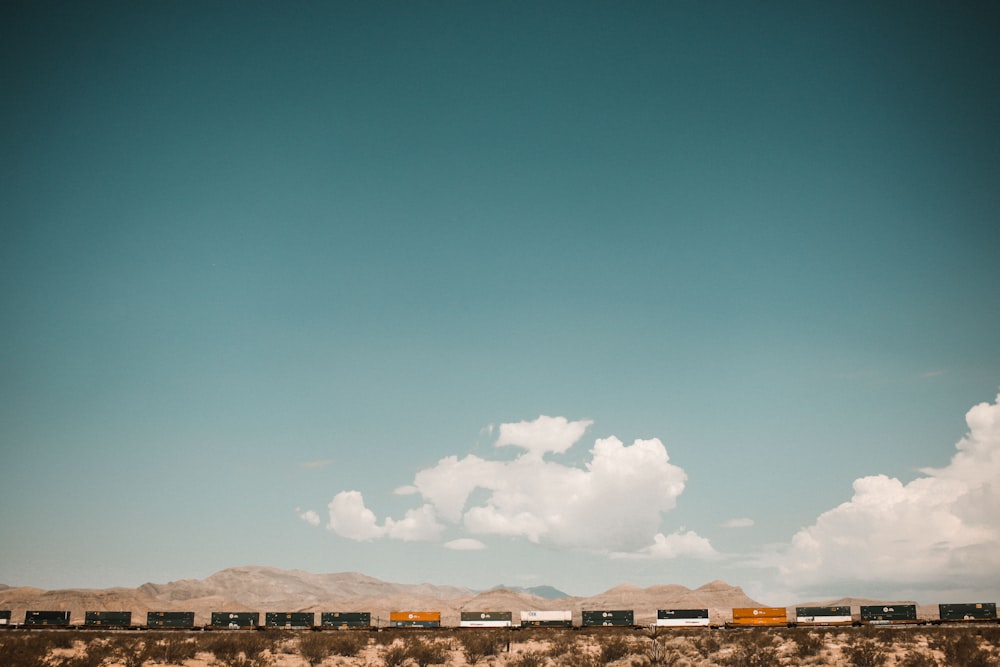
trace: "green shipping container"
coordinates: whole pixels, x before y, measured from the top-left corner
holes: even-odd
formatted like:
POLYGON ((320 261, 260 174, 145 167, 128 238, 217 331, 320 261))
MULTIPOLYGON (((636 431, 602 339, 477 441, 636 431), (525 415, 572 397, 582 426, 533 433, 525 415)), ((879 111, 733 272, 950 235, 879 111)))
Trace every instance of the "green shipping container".
POLYGON ((131 625, 131 611, 125 611, 117 612, 113 611, 87 611, 85 614, 85 625, 90 626, 98 626, 127 627, 131 625))
POLYGON ((633 610, 605 610, 589 611, 585 610, 581 612, 582 618, 582 624, 584 627, 603 626, 630 626, 634 625, 634 614, 633 610))
POLYGON ((70 622, 70 611, 26 611, 25 616, 25 625, 32 626, 68 626, 70 622))
POLYGON ((321 627, 354 628, 366 628, 371 627, 371 612, 321 612, 321 627))
POLYGON ((211 626, 218 628, 229 628, 231 629, 255 627, 259 625, 259 612, 212 612, 211 617, 211 626))
POLYGON ((0 610, 0 625, 9 625, 10 623, 12 613, 11 610, 0 610))
POLYGON ((860 607, 861 619, 862 623, 894 623, 917 622, 917 614, 916 605, 901 604, 903 605, 864 605, 860 607))
POLYGON ((958 604, 939 604, 939 611, 940 619, 944 621, 962 621, 997 620, 996 603, 960 603, 958 604))
POLYGON ((310 612, 267 612, 265 615, 265 627, 272 627, 299 628, 308 628, 313 626, 314 622, 314 613, 310 612))
POLYGON ((147 621, 146 626, 152 628, 190 628, 194 627, 194 622, 195 612, 158 611, 151 611, 147 613, 147 621))

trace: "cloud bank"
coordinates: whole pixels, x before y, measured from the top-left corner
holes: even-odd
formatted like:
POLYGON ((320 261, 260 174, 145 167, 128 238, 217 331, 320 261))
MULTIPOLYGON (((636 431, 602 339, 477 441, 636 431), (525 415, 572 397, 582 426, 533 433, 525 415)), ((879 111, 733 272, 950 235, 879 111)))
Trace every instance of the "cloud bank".
POLYGON ((805 591, 836 588, 842 590, 851 585, 868 584, 945 590, 960 587, 995 586, 996 573, 1000 571, 1000 395, 995 403, 976 404, 965 416, 969 431, 956 445, 957 450, 947 467, 922 470, 923 476, 908 483, 881 474, 856 479, 852 499, 820 515, 814 524, 799 531, 778 560, 779 575, 789 586, 805 591))
POLYGON ((486 546, 476 537, 499 536, 522 539, 544 546, 588 550, 620 557, 673 558, 680 556, 711 557, 717 555, 708 540, 691 531, 664 535, 661 531, 662 513, 673 510, 688 478, 682 468, 671 463, 666 449, 659 439, 638 440, 627 446, 614 436, 596 440, 589 461, 581 468, 547 460, 546 455, 564 453, 582 438, 592 421, 541 416, 537 420, 499 425, 496 447, 514 446, 524 451, 511 461, 496 461, 474 455, 444 457, 431 467, 417 472, 412 484, 397 487, 396 494, 419 495, 425 504, 398 520, 387 518, 381 522, 366 506, 361 491, 340 491, 329 504, 329 529, 346 538, 362 541, 386 538, 405 540, 439 540, 448 524, 471 536, 450 541, 445 546, 457 550, 480 549, 486 546))

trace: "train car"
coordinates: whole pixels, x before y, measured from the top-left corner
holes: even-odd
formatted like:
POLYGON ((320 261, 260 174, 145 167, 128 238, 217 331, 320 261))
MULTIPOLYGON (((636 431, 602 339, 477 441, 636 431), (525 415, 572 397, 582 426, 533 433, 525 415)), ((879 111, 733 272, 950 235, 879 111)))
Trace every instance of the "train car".
POLYGON ((212 612, 210 626, 213 628, 226 628, 231 629, 254 628, 259 626, 259 612, 212 612))
POLYGON ((802 626, 827 626, 850 625, 853 623, 850 606, 832 606, 830 607, 796 607, 796 613, 795 624, 802 626))
POLYGON ((148 628, 169 629, 181 629, 194 627, 195 612, 191 611, 148 611, 146 625, 148 628))
POLYGON ((371 628, 371 612, 321 612, 321 627, 326 628, 352 629, 355 628, 371 628))
POLYGON ((764 626, 768 627, 783 626, 787 626, 787 610, 783 607, 774 608, 772 607, 757 607, 753 608, 732 608, 733 619, 730 625, 734 627, 751 627, 764 626))
POLYGON ((585 610, 581 612, 582 624, 583 627, 602 627, 606 626, 625 627, 629 627, 634 625, 634 610, 585 610))
POLYGON ((85 626, 93 626, 123 628, 127 628, 132 625, 131 621, 132 615, 132 611, 85 611, 85 626))
POLYGON ((436 628, 441 626, 441 616, 440 612, 434 611, 394 611, 390 613, 390 627, 425 627, 436 628))
POLYGON ((993 622, 997 621, 996 603, 959 603, 957 604, 939 604, 939 617, 942 622, 993 622))
POLYGON ((9 626, 11 620, 12 614, 11 610, 0 610, 0 626, 9 626))
POLYGON ((861 624, 908 624, 919 623, 917 615, 917 609, 915 604, 899 604, 895 605, 861 605, 860 610, 861 624))
POLYGON ((34 611, 30 610, 25 612, 25 626, 70 626, 70 611, 34 611))
POLYGON ((706 627, 710 626, 709 609, 657 609, 656 627, 706 627))
POLYGON ((311 628, 314 624, 315 615, 311 612, 265 612, 265 627, 274 628, 311 628))
POLYGON ((490 611, 463 611, 460 615, 460 627, 482 628, 485 627, 512 627, 512 612, 508 611, 504 612, 490 611))
POLYGON ((572 627, 572 611, 568 610, 561 610, 559 611, 520 611, 520 623, 522 627, 572 627))

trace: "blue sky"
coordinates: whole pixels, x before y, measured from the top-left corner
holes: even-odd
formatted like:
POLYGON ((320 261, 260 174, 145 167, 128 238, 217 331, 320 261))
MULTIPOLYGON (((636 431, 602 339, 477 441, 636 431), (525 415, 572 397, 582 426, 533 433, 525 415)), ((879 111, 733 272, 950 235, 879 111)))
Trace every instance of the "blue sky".
POLYGON ((0 58, 5 92, 0 137, 0 310, 1 583, 51 588, 127 585, 207 575, 228 565, 255 564, 472 586, 552 584, 573 594, 593 594, 622 582, 699 584, 723 578, 767 602, 854 595, 913 595, 930 602, 999 595, 1000 489, 1000 124, 1000 12, 990 3, 367 3, 154 3, 5 2, 0 19, 0 58))

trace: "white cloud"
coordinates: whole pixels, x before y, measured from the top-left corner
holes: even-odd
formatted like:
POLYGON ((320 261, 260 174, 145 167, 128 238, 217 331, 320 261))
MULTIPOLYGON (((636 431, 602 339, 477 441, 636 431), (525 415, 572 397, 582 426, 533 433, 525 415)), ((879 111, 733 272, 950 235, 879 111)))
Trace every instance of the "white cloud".
POLYGON ((611 554, 611 558, 624 558, 639 559, 643 558, 656 559, 670 559, 680 557, 691 557, 703 559, 714 559, 719 557, 718 553, 712 546, 709 540, 702 537, 693 531, 686 531, 682 529, 669 535, 659 533, 654 536, 653 544, 634 552, 615 552, 611 554))
POLYGON ((325 467, 332 465, 333 461, 329 459, 322 459, 324 460, 309 461, 301 464, 302 467, 308 469, 317 469, 325 467))
POLYGON ((357 491, 345 491, 337 494, 328 505, 330 518, 327 528, 341 536, 360 541, 364 541, 384 537, 406 541, 436 540, 444 528, 437 520, 432 506, 426 504, 418 508, 409 510, 401 521, 388 518, 380 526, 374 513, 366 507, 362 494, 357 491))
POLYGON ((746 528, 754 526, 755 524, 754 520, 750 518, 731 518, 721 523, 720 526, 724 528, 746 528))
POLYGON ((449 549, 461 551, 478 550, 482 550, 486 548, 485 544, 478 540, 470 538, 461 538, 446 542, 443 546, 449 549))
POLYGON ((328 505, 329 515, 329 521, 327 528, 344 537, 360 541, 369 540, 381 537, 386 533, 384 527, 379 526, 374 513, 365 506, 362 494, 358 491, 344 491, 337 494, 328 505))
POLYGON ((499 428, 499 436, 495 446, 512 445, 520 447, 538 456, 548 453, 561 453, 566 451, 582 437, 587 429, 594 421, 584 420, 572 422, 563 417, 551 417, 543 415, 533 421, 501 424, 499 428))
MULTIPOLYGON (((602 553, 633 552, 652 557, 679 555, 710 556, 716 554, 707 540, 690 531, 665 537, 660 533, 663 513, 674 509, 688 477, 682 468, 671 463, 666 449, 659 439, 638 440, 627 446, 614 436, 596 440, 584 468, 544 460, 544 454, 564 452, 585 433, 591 422, 543 416, 533 421, 499 425, 497 445, 516 445, 526 450, 511 461, 492 461, 475 455, 442 457, 434 466, 417 472, 412 485, 397 487, 396 494, 419 494, 425 504, 399 521, 387 517, 381 525, 358 491, 339 492, 331 502, 329 528, 340 535, 360 541, 384 537, 407 540, 437 540, 444 529, 442 521, 464 529, 470 535, 497 535, 518 538, 557 548, 579 548, 602 553)), ((478 544, 459 540, 448 544, 478 544)))
POLYGON ((317 512, 311 510, 307 510, 299 513, 299 517, 307 523, 315 527, 320 525, 321 519, 317 512))
POLYGON ((871 582, 916 588, 950 587, 957 582, 967 586, 995 584, 996 573, 1000 571, 1000 395, 995 404, 983 403, 972 408, 965 417, 970 431, 956 446, 957 452, 945 468, 921 470, 924 475, 904 485, 899 479, 878 475, 856 479, 852 499, 820 515, 814 524, 800 530, 777 560, 783 581, 802 590, 815 590, 818 586, 871 582))

